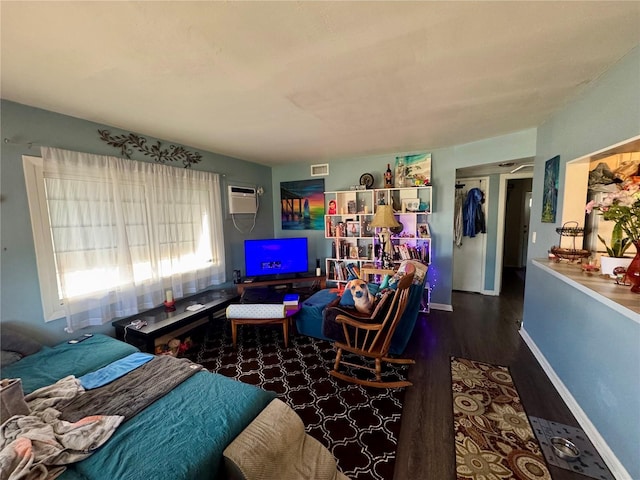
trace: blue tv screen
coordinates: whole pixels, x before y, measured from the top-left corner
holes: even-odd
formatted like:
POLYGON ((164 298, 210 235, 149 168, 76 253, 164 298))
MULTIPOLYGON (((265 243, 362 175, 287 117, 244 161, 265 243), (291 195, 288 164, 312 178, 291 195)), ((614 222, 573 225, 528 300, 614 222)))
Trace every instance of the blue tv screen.
POLYGON ((280 275, 302 273, 308 271, 308 251, 307 238, 282 238, 278 239, 269 239, 245 240, 244 245, 246 275, 252 277, 257 276, 280 275))

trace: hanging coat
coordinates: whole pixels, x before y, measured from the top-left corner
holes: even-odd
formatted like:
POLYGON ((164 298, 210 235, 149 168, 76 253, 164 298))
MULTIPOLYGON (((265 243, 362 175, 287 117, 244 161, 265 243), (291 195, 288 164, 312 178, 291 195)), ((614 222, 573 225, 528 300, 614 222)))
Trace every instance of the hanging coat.
POLYGON ((463 236, 475 237, 479 233, 486 233, 486 226, 484 213, 482 209, 482 205, 484 202, 484 194, 479 188, 473 188, 468 192, 463 209, 463 236))

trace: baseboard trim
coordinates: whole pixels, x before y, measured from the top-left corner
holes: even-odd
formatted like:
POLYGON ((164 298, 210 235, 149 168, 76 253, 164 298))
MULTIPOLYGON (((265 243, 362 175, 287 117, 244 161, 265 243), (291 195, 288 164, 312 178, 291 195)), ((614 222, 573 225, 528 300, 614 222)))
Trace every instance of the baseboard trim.
POLYGON ((633 480, 615 454, 590 420, 587 415, 556 373, 551 365, 523 327, 520 331, 520 335, 532 352, 558 392, 565 402, 586 434, 602 457, 616 479, 621 480, 633 480))
POLYGON ((430 309, 445 311, 451 312, 454 310, 453 309, 452 305, 448 304, 432 303, 429 304, 430 309))

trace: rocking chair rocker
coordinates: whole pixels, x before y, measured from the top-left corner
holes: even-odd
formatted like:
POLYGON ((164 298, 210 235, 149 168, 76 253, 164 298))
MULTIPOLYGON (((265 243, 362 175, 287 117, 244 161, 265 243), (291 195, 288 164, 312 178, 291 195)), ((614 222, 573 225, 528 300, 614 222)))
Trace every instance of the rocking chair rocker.
MULTIPOLYGON (((369 387, 388 388, 398 388, 412 386, 411 382, 405 380, 387 381, 382 381, 382 362, 401 364, 415 364, 413 360, 409 359, 388 357, 391 340, 406 307, 414 274, 410 273, 403 276, 399 281, 395 293, 390 292, 385 295, 394 295, 388 308, 376 309, 371 318, 363 318, 359 316, 351 316, 345 313, 336 316, 335 322, 342 325, 345 338, 345 342, 336 341, 335 346, 337 350, 334 368, 330 372, 331 376, 353 383, 369 387), (364 380, 338 371, 341 364, 358 368, 362 368, 375 372, 376 380, 364 380), (343 350, 362 357, 364 361, 372 358, 375 363, 375 368, 362 364, 351 363, 342 360, 343 350)), ((378 302, 385 302, 384 297, 378 302)))

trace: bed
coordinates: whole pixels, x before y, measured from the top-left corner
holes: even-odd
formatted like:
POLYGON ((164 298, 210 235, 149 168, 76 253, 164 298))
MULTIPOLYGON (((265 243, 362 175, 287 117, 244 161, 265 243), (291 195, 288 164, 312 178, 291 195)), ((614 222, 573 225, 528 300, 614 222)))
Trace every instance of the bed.
MULTIPOLYGON (((86 459, 70 464, 58 478, 67 480, 114 479, 124 480, 145 479, 173 479, 267 478, 252 475, 251 469, 264 462, 257 458, 251 467, 234 465, 231 454, 224 456, 226 450, 243 459, 256 454, 256 438, 264 435, 264 418, 278 429, 291 430, 279 422, 268 420, 276 403, 275 394, 204 370, 197 372, 130 418, 121 423, 106 442, 86 459), (263 419, 262 425, 254 426, 259 418, 263 419)), ((9 365, 2 366, 2 378, 21 379, 24 393, 28 394, 50 385, 70 375, 78 377, 109 366, 138 351, 135 347, 103 335, 96 335, 78 344, 62 343, 53 347, 45 347, 9 365)), ((334 472, 322 478, 343 478, 335 466, 335 459, 331 456, 334 472)), ((317 465, 307 465, 308 478, 315 478, 317 465)), ((283 436, 281 432, 270 431, 270 443, 283 436)), ((323 446, 311 445, 325 456, 329 453, 323 446)), ((305 464, 306 453, 301 452, 300 458, 293 460, 305 464)), ((276 453, 279 448, 290 452, 296 449, 274 446, 276 453)), ((281 404, 277 408, 291 410, 281 404)), ((269 457, 269 451, 260 453, 269 457)))

